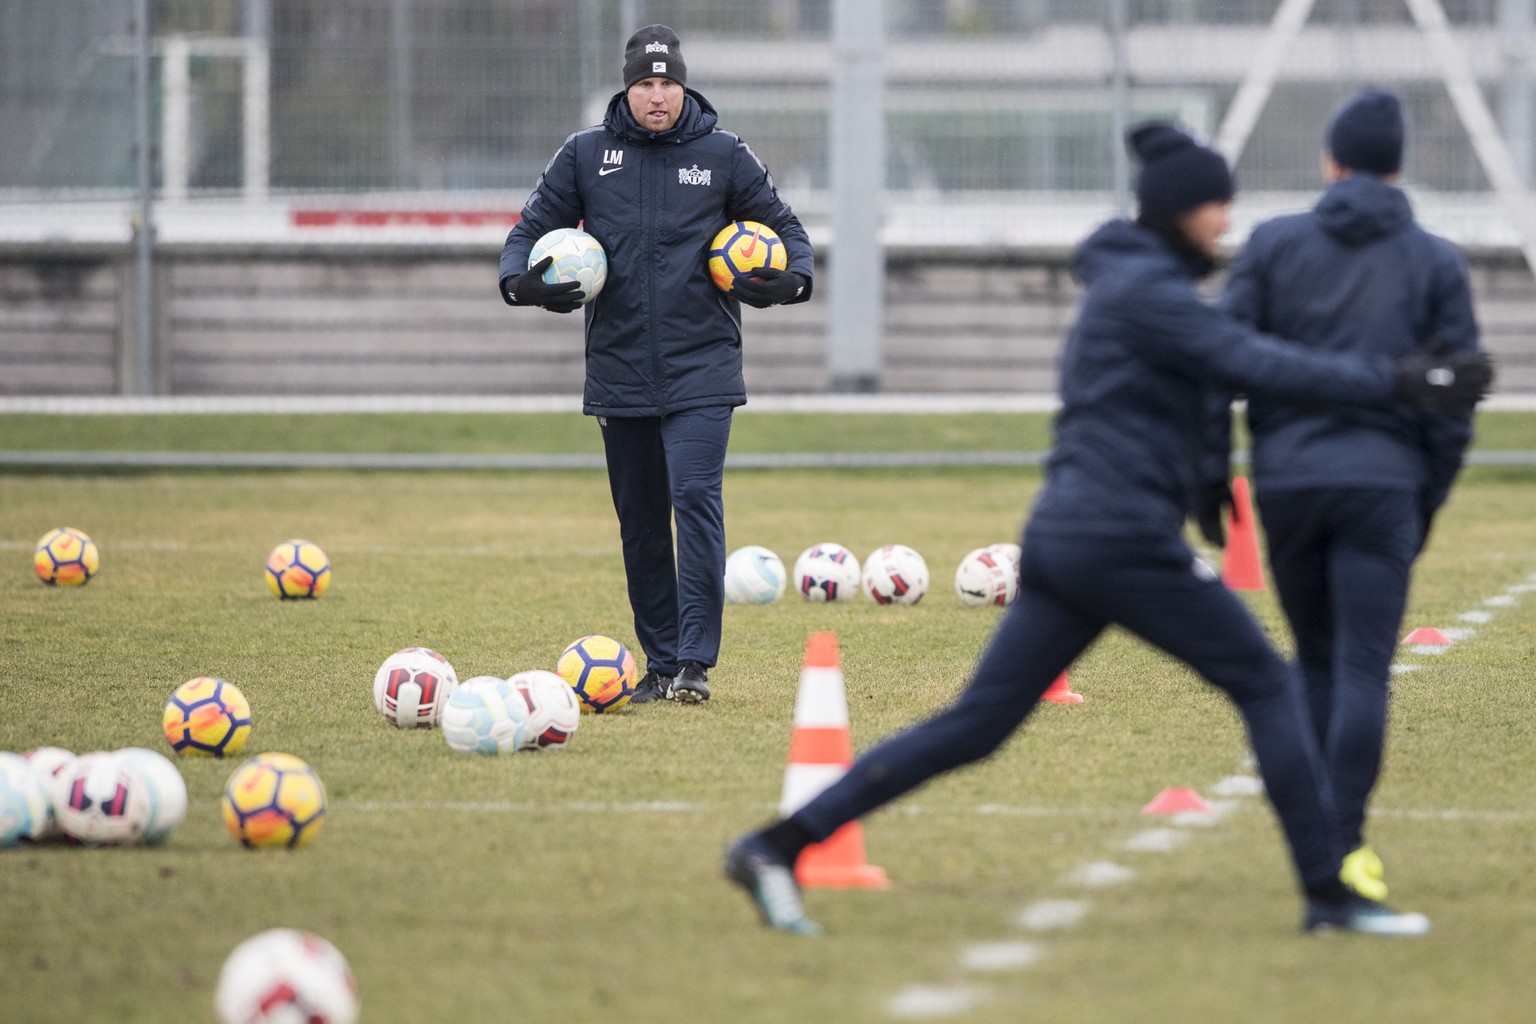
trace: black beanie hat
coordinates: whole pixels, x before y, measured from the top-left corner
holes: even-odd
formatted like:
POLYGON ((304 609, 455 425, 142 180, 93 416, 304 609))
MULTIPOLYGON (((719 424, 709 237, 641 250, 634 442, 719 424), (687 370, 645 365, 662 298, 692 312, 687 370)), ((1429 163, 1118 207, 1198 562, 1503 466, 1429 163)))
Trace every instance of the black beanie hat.
POLYGON ((626 90, 636 82, 649 77, 666 78, 686 86, 687 69, 680 50, 680 42, 676 33, 669 27, 657 24, 638 29, 628 40, 624 53, 623 81, 626 90))
POLYGON ((1345 167, 1378 175, 1392 174, 1400 171, 1405 143, 1406 129, 1400 102, 1396 95, 1385 90, 1367 89, 1342 104, 1331 117, 1325 136, 1327 148, 1335 161, 1345 167))
POLYGON ((1154 121, 1135 126, 1127 133, 1130 147, 1142 164, 1135 186, 1140 218, 1149 221, 1169 221, 1178 215, 1210 202, 1231 200, 1235 192, 1235 182, 1224 157, 1213 149, 1201 144, 1176 124, 1154 121))

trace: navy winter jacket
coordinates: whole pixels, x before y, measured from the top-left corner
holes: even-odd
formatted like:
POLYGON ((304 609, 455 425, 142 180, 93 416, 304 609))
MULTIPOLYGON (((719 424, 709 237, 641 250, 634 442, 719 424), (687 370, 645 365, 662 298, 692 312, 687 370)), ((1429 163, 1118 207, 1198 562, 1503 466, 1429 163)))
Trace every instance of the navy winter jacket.
POLYGON ((600 295, 585 306, 586 350, 585 413, 610 416, 658 416, 704 406, 739 406, 746 402, 742 369, 740 304, 713 285, 706 258, 711 240, 730 220, 755 220, 771 226, 785 243, 789 271, 802 275, 807 285, 796 302, 810 298, 813 252, 801 223, 778 193, 765 166, 739 137, 716 127, 716 111, 702 95, 688 89, 679 121, 665 133, 652 133, 635 122, 622 91, 611 100, 603 124, 570 135, 545 169, 505 244, 499 265, 503 297, 508 279, 526 271, 533 243, 550 229, 581 226, 602 244, 608 257, 607 281, 600 295))
POLYGON ((1086 287, 1078 318, 1068 336, 1061 365, 1061 410, 1055 422, 1055 447, 1047 463, 1047 481, 1030 520, 1030 533, 1083 536, 1177 536, 1192 505, 1201 457, 1204 393, 1212 383, 1289 398, 1377 406, 1390 402, 1394 387, 1393 361, 1379 356, 1367 359, 1322 355, 1258 334, 1206 303, 1194 288, 1194 271, 1161 237, 1130 222, 1118 219, 1102 226, 1079 247, 1074 271, 1086 287))
MULTIPOLYGON (((1459 351, 1477 349, 1478 335, 1464 259, 1456 246, 1419 228, 1404 193, 1374 177, 1358 174, 1330 186, 1313 210, 1258 225, 1230 273, 1222 300, 1223 309, 1262 331, 1288 338, 1314 351, 1369 354, 1400 358, 1414 348, 1437 343, 1459 351)), ((1270 492, 1298 489, 1352 487, 1415 492, 1426 520, 1446 497, 1471 437, 1471 413, 1459 416, 1429 415, 1398 405, 1379 409, 1299 408, 1250 393, 1246 412, 1253 437, 1253 473, 1257 487, 1270 492)), ((1207 476, 1225 477, 1229 395, 1215 401, 1215 435, 1207 476)))

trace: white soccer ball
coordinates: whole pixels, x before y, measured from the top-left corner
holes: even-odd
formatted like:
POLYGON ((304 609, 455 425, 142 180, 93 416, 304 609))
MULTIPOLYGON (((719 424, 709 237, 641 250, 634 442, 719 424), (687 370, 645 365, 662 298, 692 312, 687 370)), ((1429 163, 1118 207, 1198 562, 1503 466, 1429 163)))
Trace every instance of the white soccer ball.
POLYGON ((796 561, 793 573, 794 585, 806 600, 819 603, 846 602, 859 590, 861 576, 861 564, 850 550, 840 544, 824 542, 806 549, 796 561))
POLYGON ((437 651, 423 647, 409 647, 393 653, 382 663, 374 678, 373 691, 376 708, 386 721, 400 728, 434 728, 439 723, 443 706, 458 686, 458 677, 452 665, 437 651))
POLYGON ((59 825, 67 836, 85 845, 128 844, 139 840, 150 823, 153 811, 149 786, 140 770, 117 752, 95 752, 81 755, 59 782, 59 798, 54 807, 59 825))
POLYGON ((13 846, 22 840, 35 841, 43 838, 49 825, 50 803, 47 788, 42 774, 25 756, 10 752, 0 752, 0 848, 13 846))
POLYGON ((185 818, 187 807, 187 792, 184 780, 175 764, 157 751, 134 747, 117 752, 140 774, 147 787, 151 806, 149 818, 143 833, 143 840, 150 844, 161 844, 185 818))
POLYGON ((1010 559, 1017 568, 1021 563, 1021 548, 1019 544, 1011 542, 1000 542, 988 545, 987 550, 1004 555, 1010 559))
POLYGON ((43 781, 48 800, 47 823, 40 839, 58 838, 64 834, 58 824, 54 808, 59 798, 59 780, 75 762, 76 756, 66 749, 50 746, 44 746, 28 750, 24 754, 43 781))
POLYGON ((1018 595, 1018 571, 1016 562, 1003 552, 988 547, 971 550, 960 562, 955 573, 954 586, 961 603, 969 607, 1002 606, 1012 603, 1018 595))
POLYGON ((589 302, 601 292, 606 281, 607 261, 604 249, 593 236, 577 228, 558 228, 542 236, 532 248, 529 259, 530 268, 547 256, 553 257, 553 263, 543 272, 543 279, 550 284, 568 281, 577 281, 583 294, 582 304, 589 302))
POLYGON ((897 544, 880 547, 865 560, 862 575, 862 589, 871 600, 880 605, 913 605, 919 602, 927 591, 929 583, 929 570, 922 556, 910 547, 897 544))
POLYGON ((730 554, 726 560, 724 583, 726 599, 731 603, 746 604, 771 604, 778 600, 786 588, 787 576, 783 563, 773 551, 761 546, 750 545, 739 548, 730 554))
POLYGON ((575 691, 560 675, 544 670, 532 670, 514 674, 507 680, 523 700, 528 712, 522 743, 525 749, 559 749, 567 744, 580 724, 581 716, 581 702, 575 691))
POLYGON ((457 752, 495 755, 514 752, 524 745, 529 716, 527 704, 507 680, 494 677, 476 677, 468 681, 451 695, 442 712, 441 727, 449 747, 457 752))
POLYGON ((288 928, 277 928, 259 933, 239 944, 225 961, 220 973, 215 996, 215 1008, 220 1024, 354 1024, 360 1007, 355 982, 347 960, 333 944, 311 933, 288 928))

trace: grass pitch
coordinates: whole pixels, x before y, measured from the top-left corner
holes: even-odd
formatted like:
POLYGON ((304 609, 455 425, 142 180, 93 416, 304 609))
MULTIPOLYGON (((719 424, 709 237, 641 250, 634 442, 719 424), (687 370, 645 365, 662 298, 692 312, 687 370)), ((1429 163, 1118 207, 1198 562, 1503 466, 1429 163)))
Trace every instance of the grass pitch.
MULTIPOLYGON (((1268 807, 1251 797, 1212 827, 1179 829, 1138 811, 1163 786, 1212 787, 1242 770, 1246 749, 1235 713, 1182 667, 1113 632, 1071 669, 1085 705, 1043 708, 992 761, 941 779, 864 822, 870 859, 891 874, 891 891, 807 894, 828 934, 812 942, 767 932, 718 871, 723 842, 771 816, 780 792, 803 644, 810 631, 833 629, 841 642, 856 747, 931 712, 961 687, 999 612, 962 609, 949 586, 954 566, 970 548, 1015 537, 1039 477, 1011 470, 733 472, 726 477, 728 544, 766 544, 787 561, 814 542, 835 539, 862 555, 885 542, 907 543, 926 555, 934 582, 920 606, 728 606, 714 699, 701 708, 663 705, 584 720, 569 750, 489 760, 453 755, 438 733, 394 731, 372 709, 371 676, 386 654, 411 643, 437 647, 466 676, 551 666, 566 642, 591 631, 634 644, 606 479, 594 472, 461 474, 229 473, 0 475, 0 749, 159 747, 159 710, 177 683, 206 672, 236 681, 254 705, 250 752, 288 750, 314 764, 329 789, 330 818, 311 846, 291 853, 243 851, 222 829, 217 794, 238 761, 184 760, 189 816, 163 849, 82 850, 50 845, 0 853, 0 1021, 47 1022, 209 1020, 216 972, 235 943, 267 926, 309 927, 335 942, 354 966, 366 1021, 866 1021, 953 1003, 963 1021, 1525 1021, 1536 1002, 1536 870, 1536 755, 1536 592, 1513 591, 1536 573, 1536 472, 1477 468, 1466 473, 1419 568, 1406 625, 1465 626, 1464 612, 1487 611, 1476 635, 1396 679, 1391 741, 1369 833, 1387 861, 1394 902, 1429 913, 1436 929, 1421 941, 1301 938, 1290 872, 1268 807), (321 543, 336 569, 332 590, 320 602, 280 603, 267 594, 260 567, 272 544, 295 535, 321 543), (44 589, 27 568, 33 541, 56 524, 84 528, 102 546, 102 575, 82 589, 44 589), (1033 933, 1016 921, 1022 909, 1042 900, 1085 899, 1089 913, 1073 928, 1033 933), (977 946, 1032 942, 1036 963, 1007 971, 965 966, 977 946), (1102 889, 1066 880, 1097 860, 1134 869, 1134 878, 1102 889), (1127 851, 1125 841, 1156 826, 1187 836, 1172 853, 1127 851)), ((173 419, 144 440, 102 429, 100 419, 7 418, 5 446, 197 448, 221 433, 248 450, 376 450, 402 429, 361 416, 300 431, 276 420, 173 419)), ((910 417, 882 432, 813 418, 740 417, 732 450, 821 450, 865 443, 885 449, 1043 447, 1043 419, 910 417)), ((452 424, 421 417, 425 450, 566 450, 596 443, 592 425, 474 416, 452 424)), ((1482 443, 1508 449, 1536 435, 1531 419, 1499 419, 1482 443)), ((1270 593, 1246 597, 1280 644, 1286 639, 1270 593)))

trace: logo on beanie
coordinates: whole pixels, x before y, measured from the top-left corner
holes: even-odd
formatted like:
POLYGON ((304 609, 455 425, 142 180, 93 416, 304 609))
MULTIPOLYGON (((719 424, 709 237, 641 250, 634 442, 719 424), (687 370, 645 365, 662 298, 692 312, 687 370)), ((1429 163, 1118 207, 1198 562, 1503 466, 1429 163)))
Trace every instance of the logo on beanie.
POLYGON ((652 62, 652 71, 655 73, 665 73, 667 70, 667 63, 663 61, 652 62))
POLYGON ((711 184, 711 177, 712 171, 708 169, 701 169, 695 164, 692 168, 686 169, 679 168, 679 183, 689 185, 702 185, 707 186, 711 184))
POLYGON ((646 53, 669 53, 668 44, 660 42, 651 42, 646 45, 645 50, 646 53))

